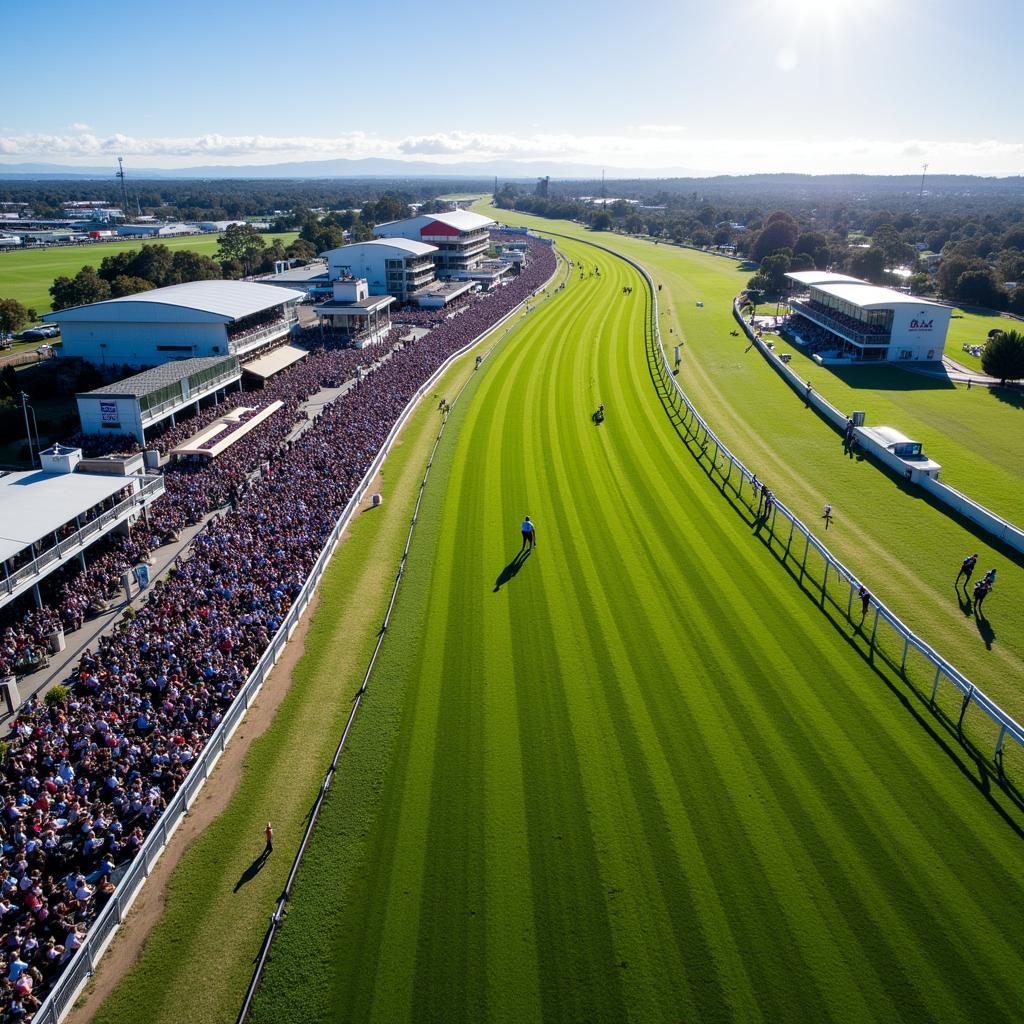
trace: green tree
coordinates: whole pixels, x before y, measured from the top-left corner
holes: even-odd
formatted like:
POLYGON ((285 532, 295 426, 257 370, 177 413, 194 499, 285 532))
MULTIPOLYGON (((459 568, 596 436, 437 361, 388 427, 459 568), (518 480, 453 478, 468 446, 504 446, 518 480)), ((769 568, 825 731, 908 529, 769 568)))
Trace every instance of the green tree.
POLYGON ((178 250, 173 254, 168 283, 184 283, 201 280, 213 280, 223 277, 221 268, 215 260, 210 257, 191 250, 178 250))
POLYGON ((989 268, 967 270, 958 277, 952 296, 962 304, 980 306, 995 309, 1002 309, 1006 303, 1006 293, 1000 286, 993 272, 989 268))
POLYGON ((1007 306, 1008 310, 1017 315, 1024 315, 1024 284, 1019 284, 1010 294, 1008 299, 1007 306))
POLYGON ((0 334, 7 333, 15 333, 19 331, 30 321, 29 312, 23 304, 16 299, 6 298, 0 300, 0 334))
POLYGON ((317 255, 316 249, 308 240, 299 238, 293 241, 285 250, 287 257, 307 261, 314 259, 317 255))
POLYGON ((94 267, 86 265, 72 278, 61 275, 55 279, 49 290, 54 311, 62 309, 107 300, 111 295, 110 284, 99 276, 94 267))
POLYGON ((260 261, 265 244, 259 232, 249 224, 232 224, 223 232, 218 241, 218 249, 217 260, 222 264, 236 261, 242 264, 247 275, 252 272, 251 267, 260 261))
POLYGON ((592 229, 598 231, 608 231, 611 227, 611 215, 605 210, 600 210, 594 217, 591 224, 592 229))
POLYGON ((144 279, 150 282, 155 286, 162 287, 172 282, 171 277, 173 258, 171 250, 165 245, 161 243, 143 245, 138 253, 131 263, 128 275, 144 279))
POLYGON ((985 373, 1000 380, 1005 384, 1007 380, 1018 380, 1024 378, 1024 333, 1014 330, 1000 333, 991 339, 984 348, 982 355, 982 367, 985 373))
POLYGON ((849 258, 847 262, 848 272, 854 276, 879 284, 884 283, 886 278, 885 270, 886 264, 885 254, 881 250, 874 247, 866 249, 857 249, 849 258))
POLYGON ((760 262, 765 257, 781 249, 792 249, 799 235, 799 227, 795 219, 789 214, 784 211, 775 211, 768 219, 753 245, 751 254, 754 259, 760 262))
POLYGON ((155 285, 150 281, 144 278, 125 275, 120 275, 110 282, 111 297, 123 297, 154 289, 155 285))

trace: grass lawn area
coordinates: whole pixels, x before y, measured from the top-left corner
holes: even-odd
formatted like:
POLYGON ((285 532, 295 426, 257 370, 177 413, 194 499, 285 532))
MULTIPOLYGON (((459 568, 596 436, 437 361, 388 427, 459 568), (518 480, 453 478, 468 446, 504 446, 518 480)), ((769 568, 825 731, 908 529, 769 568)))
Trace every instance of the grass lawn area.
MULTIPOLYGON (((662 328, 667 346, 685 336, 680 383, 729 446, 808 524, 819 524, 823 503, 832 502, 836 518, 826 538, 831 549, 918 633, 1021 721, 1024 716, 1024 574, 1020 559, 925 499, 921 491, 892 478, 870 462, 844 458, 840 436, 807 408, 756 350, 747 351, 743 337, 732 337, 731 299, 751 275, 733 261, 700 252, 607 233, 590 232, 578 225, 499 210, 481 202, 474 207, 503 221, 593 240, 629 255, 645 265, 661 285, 662 328), (998 568, 999 588, 986 603, 987 626, 952 587, 962 557, 978 551, 982 566, 998 568)), ((1012 439, 1020 436, 1022 409, 1006 406, 987 392, 955 390, 950 395, 963 401, 963 409, 1004 413, 1003 437, 968 434, 971 443, 949 437, 939 440, 934 426, 920 437, 944 468, 943 477, 970 492, 972 479, 960 470, 1003 482, 991 493, 995 505, 1012 472, 1012 439)), ((873 396, 884 391, 857 391, 872 423, 887 422, 873 396)), ((909 416, 889 423, 911 434, 916 428, 909 416)), ((905 375, 919 387, 928 387, 928 379, 905 375)), ((992 434, 989 417, 981 415, 978 422, 992 434)), ((918 390, 903 396, 907 400, 926 392, 918 390)))
MULTIPOLYGON (((16 299, 41 313, 49 311, 51 307, 49 288, 55 278, 62 275, 73 276, 86 264, 97 268, 104 257, 124 251, 136 251, 144 244, 163 244, 172 250, 192 250, 212 257, 217 249, 219 235, 203 235, 179 238, 152 239, 130 242, 97 243, 85 246, 64 246, 15 252, 0 253, 0 297, 16 299)), ((263 238, 269 242, 276 236, 286 246, 298 236, 296 232, 275 235, 264 234, 263 238)))
POLYGON ((982 372, 981 359, 962 349, 963 344, 978 345, 984 346, 987 340, 989 331, 996 328, 1007 330, 1013 329, 1024 330, 1024 324, 1001 316, 993 312, 984 313, 967 311, 956 307, 953 311, 948 333, 945 354, 971 369, 982 372))
MULTIPOLYGON (((541 306, 454 411, 457 439, 439 454, 399 599, 378 670, 304 864, 253 1015, 254 1023, 401 1022, 1012 1021, 1024 1000, 1024 951, 1013 930, 993 925, 1023 913, 1020 813, 949 739, 921 720, 903 684, 864 657, 858 635, 824 615, 792 581, 685 449, 651 384, 643 338, 646 296, 638 276, 620 261, 567 244, 567 251, 602 269, 541 306), (518 523, 526 511, 538 522, 538 548, 521 560, 518 523), (608 404, 607 422, 595 428, 589 416, 600 400, 608 404)), ((343 604, 323 605, 338 639, 347 638, 343 604)), ((162 972, 188 945, 179 943, 151 968, 162 972)), ((183 1001, 177 1019, 194 1020, 183 1001)))

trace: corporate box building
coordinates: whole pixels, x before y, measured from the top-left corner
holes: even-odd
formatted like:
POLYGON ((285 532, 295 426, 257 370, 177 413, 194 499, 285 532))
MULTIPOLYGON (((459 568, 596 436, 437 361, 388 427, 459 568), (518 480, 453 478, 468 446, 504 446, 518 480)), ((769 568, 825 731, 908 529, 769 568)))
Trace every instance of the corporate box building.
POLYGON ((284 342, 297 322, 296 303, 304 297, 303 291, 249 282, 214 280, 175 285, 46 314, 41 318, 60 325, 63 356, 84 358, 98 365, 142 367, 152 366, 176 359, 233 356, 248 358, 284 342))
POLYGON ((787 273, 796 290, 788 301, 793 313, 787 324, 788 331, 821 362, 897 362, 941 360, 952 310, 947 306, 845 275, 821 271, 787 273))

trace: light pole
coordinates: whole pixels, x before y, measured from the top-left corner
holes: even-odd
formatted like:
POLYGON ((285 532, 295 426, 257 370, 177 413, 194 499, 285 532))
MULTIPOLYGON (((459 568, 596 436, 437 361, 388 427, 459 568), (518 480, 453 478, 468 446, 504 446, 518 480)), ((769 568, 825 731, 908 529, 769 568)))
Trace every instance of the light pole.
MULTIPOLYGON (((28 414, 29 410, 28 400, 29 396, 25 392, 21 392, 21 397, 27 437, 30 451, 30 464, 33 468, 36 463, 36 453, 33 444, 28 414)), ((36 442, 38 445, 38 427, 36 424, 36 442)), ((32 412, 33 422, 35 421, 35 414, 33 408, 32 412)))

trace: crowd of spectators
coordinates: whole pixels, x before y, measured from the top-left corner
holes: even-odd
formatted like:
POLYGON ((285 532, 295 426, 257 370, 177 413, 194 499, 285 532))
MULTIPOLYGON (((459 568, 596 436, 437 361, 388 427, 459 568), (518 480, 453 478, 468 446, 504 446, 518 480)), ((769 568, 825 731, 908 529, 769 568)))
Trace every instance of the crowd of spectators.
MULTIPOLYGON (((486 330, 542 284, 555 271, 554 255, 539 246, 531 267, 508 286, 380 362, 347 393, 323 408, 299 437, 286 438, 295 416, 273 416, 216 460, 202 467, 167 470, 168 493, 150 508, 150 530, 137 540, 139 549, 118 550, 118 557, 137 558, 181 517, 189 520, 226 499, 231 506, 196 535, 189 557, 177 559, 167 577, 153 585, 145 603, 80 658, 67 704, 29 702, 14 721, 0 779, 4 809, 0 826, 0 975, 2 1020, 31 1019, 41 994, 82 942, 87 928, 112 892, 118 867, 133 857, 287 615, 338 518, 405 405, 444 360, 486 330)), ((320 352, 267 389, 296 412, 299 399, 327 376, 348 375, 371 351, 360 353, 320 352)))
POLYGON ((840 325, 851 331, 870 336, 887 337, 891 328, 883 324, 872 324, 841 312, 816 300, 810 300, 803 300, 802 304, 812 310, 830 318, 840 325))

